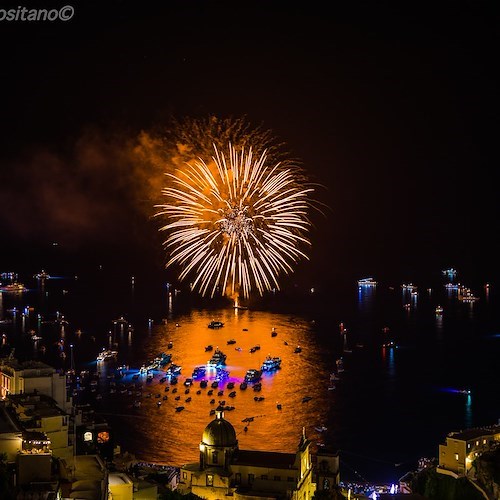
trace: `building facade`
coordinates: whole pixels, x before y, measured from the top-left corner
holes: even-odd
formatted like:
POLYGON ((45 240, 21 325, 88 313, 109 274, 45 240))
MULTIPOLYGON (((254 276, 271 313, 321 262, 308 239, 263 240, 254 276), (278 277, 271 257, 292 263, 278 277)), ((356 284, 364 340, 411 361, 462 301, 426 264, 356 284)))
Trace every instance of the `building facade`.
POLYGON ((338 462, 338 455, 326 454, 320 460, 322 468, 321 474, 313 465, 313 458, 311 454, 311 444, 303 431, 297 450, 293 453, 285 453, 243 450, 239 449, 234 428, 224 417, 223 411, 217 411, 215 419, 207 425, 199 445, 200 453, 199 462, 184 465, 180 470, 180 481, 177 489, 183 494, 191 493, 210 500, 219 500, 231 495, 237 500, 290 498, 296 500, 310 500, 317 488, 317 480, 321 480, 322 489, 332 488, 339 483, 338 462))
POLYGON ((27 361, 22 363, 18 362, 14 357, 0 359, 0 398, 5 400, 6 396, 26 393, 37 392, 48 396, 55 400, 58 406, 65 411, 70 411, 72 404, 71 398, 67 397, 66 382, 66 375, 58 372, 54 368, 39 361, 27 361))
POLYGON ((438 472, 450 472, 460 476, 466 475, 469 471, 474 460, 484 452, 490 450, 494 447, 500 445, 500 425, 469 429, 458 432, 452 432, 447 435, 445 443, 439 445, 439 459, 438 472))

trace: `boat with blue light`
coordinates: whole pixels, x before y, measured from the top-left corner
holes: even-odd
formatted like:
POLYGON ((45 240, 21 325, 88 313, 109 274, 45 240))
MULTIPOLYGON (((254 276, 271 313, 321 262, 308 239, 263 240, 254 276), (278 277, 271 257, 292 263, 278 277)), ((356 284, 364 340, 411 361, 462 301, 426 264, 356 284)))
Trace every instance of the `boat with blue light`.
POLYGON ((277 370, 281 368, 281 363, 282 361, 280 357, 276 356, 272 357, 268 355, 262 364, 261 369, 262 372, 269 372, 277 370))
POLYGON ((371 277, 367 277, 358 280, 358 286, 361 287, 373 287, 377 285, 377 281, 375 280, 371 277))

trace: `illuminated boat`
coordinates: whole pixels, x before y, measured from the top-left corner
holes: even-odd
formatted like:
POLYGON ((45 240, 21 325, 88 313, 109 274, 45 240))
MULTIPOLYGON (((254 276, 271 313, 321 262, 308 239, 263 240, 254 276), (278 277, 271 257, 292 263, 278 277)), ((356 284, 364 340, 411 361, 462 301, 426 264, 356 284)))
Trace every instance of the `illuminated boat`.
POLYGON ((7 284, 0 287, 0 291, 10 293, 21 293, 27 291, 27 290, 23 284, 18 282, 14 282, 14 283, 7 284))
POLYGON ((220 321, 217 321, 213 320, 208 324, 208 328, 215 329, 216 329, 220 328, 224 326, 224 323, 220 321))
POLYGON ((436 316, 437 315, 442 315, 444 310, 442 306, 438 305, 435 309, 436 316))
POLYGON ((50 275, 44 270, 42 268, 41 272, 38 273, 34 275, 34 278, 38 280, 49 279, 50 279, 50 275))
POLYGON ((471 290, 468 288, 463 287, 459 290, 458 298, 462 301, 467 303, 471 303, 476 301, 480 299, 479 298, 473 294, 471 290))
POLYGON ((206 364, 210 367, 217 367, 224 366, 226 363, 226 357, 227 357, 220 349, 216 348, 216 349, 210 360, 206 364))
POLYGON ((411 283, 407 283, 409 284, 402 284, 401 286, 403 290, 406 290, 412 292, 417 290, 417 286, 416 286, 411 283))
POLYGON ((361 287, 372 287, 377 285, 377 282, 371 277, 366 277, 368 278, 363 278, 358 280, 358 286, 361 287))
POLYGON ((281 363, 282 361, 280 357, 275 357, 267 356, 263 363, 262 362, 261 371, 263 372, 268 371, 266 372, 273 371, 274 371, 280 368, 281 368, 281 363))
POLYGON ((192 374, 192 378, 195 379, 195 380, 204 378, 204 377, 206 373, 206 367, 204 366, 196 366, 193 371, 192 374))
POLYGON ((261 378, 262 373, 260 370, 254 369, 248 369, 245 376, 245 380, 247 383, 258 382, 261 378))
POLYGON ((182 367, 181 366, 174 363, 172 363, 166 371, 166 375, 168 376, 175 377, 175 376, 180 374, 181 372, 182 367))
POLYGON ((445 286, 446 289, 449 290, 457 290, 459 289, 461 285, 458 283, 446 283, 445 286))
POLYGON ((441 273, 449 279, 452 279, 456 277, 457 273, 456 269, 452 268, 450 268, 443 270, 441 273))
POLYGON ((471 391, 467 389, 462 389, 458 391, 460 393, 466 395, 470 395, 471 393, 471 391))
POLYGON ((118 351, 112 350, 104 350, 99 353, 97 357, 97 361, 100 362, 113 359, 117 359, 118 351))

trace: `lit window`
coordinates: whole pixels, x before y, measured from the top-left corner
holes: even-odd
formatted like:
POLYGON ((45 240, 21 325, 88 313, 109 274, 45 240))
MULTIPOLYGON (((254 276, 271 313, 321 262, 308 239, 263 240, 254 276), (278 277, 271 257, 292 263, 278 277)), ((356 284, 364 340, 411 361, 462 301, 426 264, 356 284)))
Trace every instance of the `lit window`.
POLYGON ((206 485, 209 486, 213 486, 213 480, 214 476, 211 474, 207 474, 206 479, 206 485))
POLYGON ((477 440, 476 442, 476 446, 478 446, 479 445, 479 441, 477 440))
POLYGON ((459 457, 458 453, 455 453, 455 458, 458 462, 459 459, 459 457))
POLYGON ((92 432, 88 431, 83 434, 83 438, 84 442, 88 442, 93 440, 92 432))
POLYGON ((486 439, 483 439, 483 444, 486 444, 486 439))
POLYGON ((183 479, 186 480, 187 478, 187 473, 185 472, 183 472, 183 479))
POLYGON ((470 450, 471 445, 469 442, 467 445, 468 450, 469 448, 470 450))
POLYGON ((110 436, 108 432, 106 431, 101 431, 103 432, 99 432, 97 436, 97 442, 101 444, 106 443, 110 440, 110 436))

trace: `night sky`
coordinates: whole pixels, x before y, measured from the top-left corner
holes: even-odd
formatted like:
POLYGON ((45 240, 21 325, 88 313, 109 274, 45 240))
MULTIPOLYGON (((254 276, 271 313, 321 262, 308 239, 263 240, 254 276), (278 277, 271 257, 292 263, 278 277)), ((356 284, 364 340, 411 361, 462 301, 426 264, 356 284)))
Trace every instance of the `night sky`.
MULTIPOLYGON (((64 260, 107 259, 125 266, 162 266, 161 240, 148 214, 148 197, 144 179, 126 157, 126 150, 142 132, 166 125, 172 117, 245 117, 254 126, 262 125, 286 143, 291 156, 300 159, 313 180, 325 186, 318 195, 331 207, 325 217, 314 215, 312 261, 298 265, 295 279, 328 284, 341 276, 392 278, 402 281, 453 266, 472 277, 487 278, 496 272, 498 221, 497 169, 498 165, 498 82, 496 78, 499 15, 496 2, 441 2, 440 9, 430 3, 386 2, 301 3, 273 2, 178 2, 138 3, 113 1, 74 3, 75 15, 70 21, 37 22, 1 21, 0 108, 0 223, 2 247, 1 271, 29 264, 36 268, 53 252, 52 242, 59 242, 58 251, 64 260)), ((65 5, 48 1, 41 6, 49 8, 65 5)))

